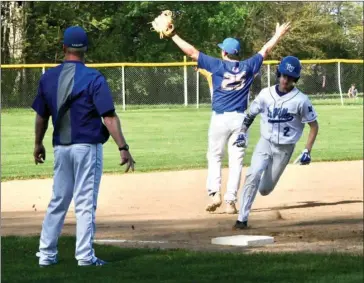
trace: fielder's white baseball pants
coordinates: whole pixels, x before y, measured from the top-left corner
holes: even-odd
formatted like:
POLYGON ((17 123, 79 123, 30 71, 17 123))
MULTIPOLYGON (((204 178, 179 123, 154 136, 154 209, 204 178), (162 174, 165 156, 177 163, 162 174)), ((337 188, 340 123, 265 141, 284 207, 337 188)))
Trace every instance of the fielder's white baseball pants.
POLYGON ((225 146, 228 145, 229 163, 229 174, 227 186, 227 190, 224 196, 225 202, 236 202, 237 198, 237 193, 240 185, 241 177, 241 173, 243 165, 243 158, 245 154, 245 149, 233 146, 233 144, 236 140, 241 129, 245 114, 236 112, 226 112, 222 114, 217 114, 213 111, 208 134, 208 150, 207 155, 208 165, 207 190, 209 195, 220 191, 221 187, 221 172, 222 162, 225 151, 225 146))
POLYGON ((251 164, 247 172, 247 173, 241 196, 241 200, 238 221, 248 221, 248 217, 258 189, 262 196, 270 194, 272 192, 289 162, 296 144, 278 145, 273 143, 261 137, 256 146, 252 157, 251 164))
POLYGON ((52 197, 47 210, 45 218, 43 222, 39 248, 39 264, 43 264, 47 262, 56 259, 57 253, 57 243, 63 227, 65 217, 72 199, 74 197, 76 220, 76 247, 75 256, 80 265, 93 263, 96 258, 92 247, 95 230, 95 214, 99 188, 102 172, 102 162, 103 148, 101 144, 75 144, 68 146, 55 146, 54 151, 55 160, 54 165, 54 181, 52 197))

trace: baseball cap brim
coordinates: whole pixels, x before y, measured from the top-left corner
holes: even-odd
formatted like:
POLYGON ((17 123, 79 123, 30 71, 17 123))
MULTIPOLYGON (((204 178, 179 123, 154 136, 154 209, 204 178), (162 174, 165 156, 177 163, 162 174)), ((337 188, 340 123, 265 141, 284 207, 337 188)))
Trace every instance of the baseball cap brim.
POLYGON ((221 43, 219 43, 218 46, 220 49, 224 50, 223 44, 221 43))

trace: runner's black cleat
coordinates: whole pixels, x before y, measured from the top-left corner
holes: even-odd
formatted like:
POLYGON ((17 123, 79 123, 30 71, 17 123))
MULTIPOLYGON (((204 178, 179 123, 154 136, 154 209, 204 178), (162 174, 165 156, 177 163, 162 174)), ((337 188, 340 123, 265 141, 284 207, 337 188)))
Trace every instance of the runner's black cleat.
POLYGON ((243 222, 237 220, 234 226, 233 225, 233 230, 241 230, 246 229, 248 228, 247 221, 243 221, 243 222))

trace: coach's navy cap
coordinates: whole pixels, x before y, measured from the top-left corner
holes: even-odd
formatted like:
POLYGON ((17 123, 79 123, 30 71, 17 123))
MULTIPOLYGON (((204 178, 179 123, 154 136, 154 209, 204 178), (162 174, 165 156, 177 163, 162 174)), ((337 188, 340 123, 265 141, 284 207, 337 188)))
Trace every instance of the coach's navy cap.
POLYGON ((75 48, 80 48, 87 47, 88 45, 88 40, 87 35, 84 29, 78 26, 72 26, 68 28, 67 28, 64 33, 64 37, 63 44, 68 47, 75 48))
POLYGON ((235 55, 239 53, 240 49, 240 44, 238 40, 234 38, 227 38, 223 41, 224 42, 217 45, 223 50, 229 54, 235 55))

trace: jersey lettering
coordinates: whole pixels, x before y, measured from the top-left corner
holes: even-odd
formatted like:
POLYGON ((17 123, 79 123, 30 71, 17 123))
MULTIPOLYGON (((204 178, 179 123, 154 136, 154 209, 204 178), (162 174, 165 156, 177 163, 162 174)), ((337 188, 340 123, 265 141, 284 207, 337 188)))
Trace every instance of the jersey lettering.
POLYGON ((273 111, 270 110, 268 106, 267 109, 268 123, 283 123, 288 122, 293 120, 294 116, 288 112, 288 108, 273 108, 273 111))

